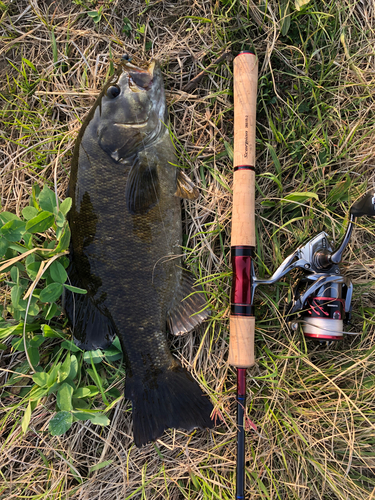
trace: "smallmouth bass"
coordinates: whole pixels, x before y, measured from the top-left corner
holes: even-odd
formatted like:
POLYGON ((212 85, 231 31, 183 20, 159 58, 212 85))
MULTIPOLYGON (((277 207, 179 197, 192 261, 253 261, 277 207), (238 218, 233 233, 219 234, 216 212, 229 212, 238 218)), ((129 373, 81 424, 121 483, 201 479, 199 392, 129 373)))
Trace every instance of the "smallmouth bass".
POLYGON ((74 149, 68 193, 73 201, 69 219, 72 236, 69 274, 72 284, 87 289, 87 295, 66 295, 65 310, 71 323, 77 345, 88 350, 108 347, 117 334, 121 342, 126 368, 125 396, 132 400, 134 441, 139 447, 160 437, 166 428, 211 428, 212 405, 192 377, 171 354, 167 344, 166 329, 177 335, 190 331, 208 316, 202 289, 195 287, 192 275, 183 267, 181 257, 182 230, 180 197, 196 199, 197 189, 187 176, 175 166, 177 161, 167 126, 168 118, 162 75, 158 63, 153 60, 145 70, 123 58, 115 74, 105 86, 83 124, 74 149))

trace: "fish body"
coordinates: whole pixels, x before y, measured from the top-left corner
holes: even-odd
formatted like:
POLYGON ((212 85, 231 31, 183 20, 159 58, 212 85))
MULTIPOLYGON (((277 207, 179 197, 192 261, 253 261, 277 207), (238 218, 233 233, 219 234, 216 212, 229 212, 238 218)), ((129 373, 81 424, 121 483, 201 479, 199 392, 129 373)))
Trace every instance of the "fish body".
POLYGON ((110 82, 106 84, 84 123, 78 137, 73 155, 69 191, 73 201, 69 221, 72 235, 70 277, 72 284, 88 289, 86 295, 67 295, 65 309, 72 324, 76 343, 84 349, 107 348, 112 342, 115 335, 119 336, 126 364, 125 396, 132 400, 135 445, 140 446, 156 439, 169 427, 186 429, 210 427, 212 406, 192 377, 171 354, 167 342, 166 327, 176 334, 188 332, 207 317, 203 295, 197 291, 190 273, 183 267, 181 259, 182 231, 180 197, 195 198, 196 189, 185 175, 176 168, 177 161, 167 126, 168 118, 161 71, 157 63, 153 62, 145 70, 124 61, 110 82))

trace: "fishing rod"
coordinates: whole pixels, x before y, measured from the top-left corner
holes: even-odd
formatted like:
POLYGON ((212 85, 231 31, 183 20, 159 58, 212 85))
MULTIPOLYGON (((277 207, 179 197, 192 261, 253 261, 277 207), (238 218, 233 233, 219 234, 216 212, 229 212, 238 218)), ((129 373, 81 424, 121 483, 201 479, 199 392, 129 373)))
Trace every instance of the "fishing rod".
POLYGON ((237 454, 236 477, 236 499, 244 499, 245 473, 245 442, 244 413, 246 401, 246 369, 254 365, 254 344, 255 322, 253 306, 251 274, 255 245, 255 143, 256 121, 256 105, 258 70, 258 59, 252 52, 243 51, 233 60, 234 78, 234 152, 233 199, 231 241, 231 257, 233 273, 231 296, 229 363, 237 368, 237 454))
POLYGON ((349 213, 349 222, 341 244, 335 251, 332 247, 327 233, 323 231, 299 247, 287 257, 269 279, 258 279, 255 274, 254 260, 255 240, 255 152, 256 106, 258 68, 257 57, 251 52, 241 52, 234 60, 234 154, 233 199, 231 243, 231 256, 233 272, 231 298, 229 364, 237 368, 237 452, 236 475, 236 500, 245 499, 245 437, 244 418, 246 403, 246 369, 254 365, 254 344, 255 322, 253 301, 256 287, 260 285, 274 284, 291 271, 298 269, 303 272, 293 291, 293 298, 286 311, 290 328, 295 331, 301 323, 303 333, 306 338, 325 343, 342 339, 344 334, 344 324, 348 324, 351 318, 353 285, 349 279, 342 275, 339 265, 350 240, 357 218, 362 216, 375 217, 375 191, 365 195, 353 204, 349 213))

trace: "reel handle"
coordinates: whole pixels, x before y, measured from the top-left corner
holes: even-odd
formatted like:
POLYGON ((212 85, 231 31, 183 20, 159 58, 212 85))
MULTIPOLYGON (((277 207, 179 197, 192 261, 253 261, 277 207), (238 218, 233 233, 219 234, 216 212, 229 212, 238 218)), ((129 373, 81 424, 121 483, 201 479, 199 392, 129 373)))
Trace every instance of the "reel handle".
POLYGON ((251 288, 251 273, 255 244, 255 144, 256 122, 256 106, 258 71, 258 59, 252 52, 241 52, 234 60, 234 170, 231 245, 233 273, 230 327, 229 363, 238 368, 246 368, 254 365, 254 344, 255 322, 253 311, 251 288))

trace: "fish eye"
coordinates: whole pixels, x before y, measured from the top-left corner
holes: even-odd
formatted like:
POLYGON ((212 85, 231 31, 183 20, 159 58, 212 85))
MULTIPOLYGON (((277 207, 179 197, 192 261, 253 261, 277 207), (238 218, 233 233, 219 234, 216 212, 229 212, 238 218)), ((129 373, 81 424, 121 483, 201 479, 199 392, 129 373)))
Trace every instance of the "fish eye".
POLYGON ((108 88, 106 93, 108 97, 112 99, 117 97, 120 93, 120 87, 117 85, 113 85, 108 88))

